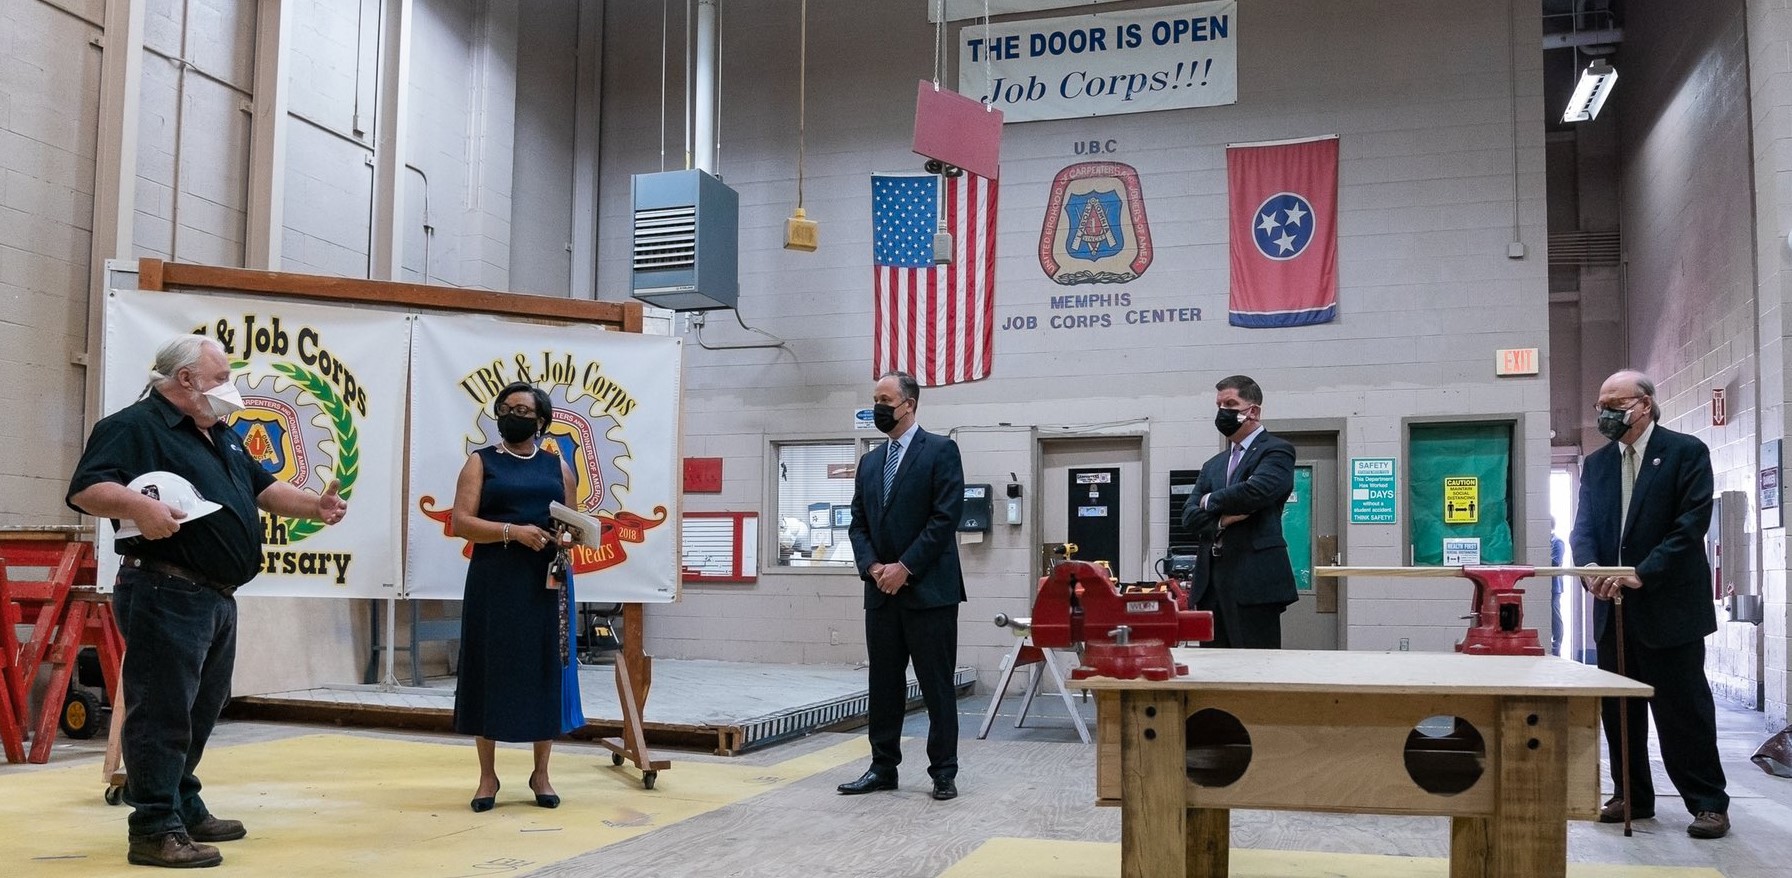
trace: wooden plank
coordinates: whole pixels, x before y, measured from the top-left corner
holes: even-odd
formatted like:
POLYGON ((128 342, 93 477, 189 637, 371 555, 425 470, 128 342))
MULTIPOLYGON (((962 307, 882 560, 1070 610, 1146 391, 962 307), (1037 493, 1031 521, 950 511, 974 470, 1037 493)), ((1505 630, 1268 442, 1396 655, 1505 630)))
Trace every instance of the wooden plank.
POLYGON ((1492 769, 1497 773, 1498 791, 1495 813, 1490 824, 1487 878, 1565 878, 1567 847, 1566 809, 1561 791, 1565 783, 1568 761, 1568 708, 1561 700, 1514 696, 1500 701, 1497 756, 1492 769))
POLYGON ((1438 653, 1295 650, 1237 650, 1192 648, 1172 650, 1175 661, 1189 665, 1190 674, 1164 681, 1128 680, 1094 677, 1079 681, 1078 685, 1092 690, 1113 689, 1229 690, 1254 691, 1277 689, 1284 691, 1357 695, 1432 692, 1472 695, 1611 696, 1649 697, 1653 689, 1634 680, 1560 658, 1549 656, 1499 656, 1438 653))
POLYGON ((1096 692, 1096 797, 1099 804, 1116 806, 1120 801, 1122 791, 1120 769, 1121 754, 1120 693, 1113 691, 1096 692))
POLYGON ((1451 838, 1449 860, 1449 878, 1486 878, 1486 870, 1489 858, 1489 843, 1491 819, 1486 817, 1454 817, 1451 822, 1451 838))
POLYGON ((1187 693, 1188 715, 1213 707, 1237 718, 1250 737, 1249 765, 1237 780, 1224 786, 1202 786, 1191 779, 1186 785, 1189 808, 1266 809, 1446 816, 1492 816, 1496 790, 1490 757, 1481 778, 1466 790, 1452 794, 1431 793, 1419 786, 1406 768, 1405 747, 1418 722, 1432 716, 1460 716, 1479 731, 1489 758, 1498 724, 1496 699, 1491 696, 1410 695, 1316 696, 1304 693, 1268 692, 1187 693))
POLYGON ((1193 808, 1186 811, 1185 875, 1189 878, 1222 878, 1229 874, 1230 812, 1224 809, 1193 808))
MULTIPOLYGON (((1313 570, 1315 578, 1326 578, 1356 576, 1367 576, 1401 578, 1469 578, 1464 567, 1431 566, 1409 567, 1337 566, 1315 566, 1313 570)), ((1588 566, 1568 567, 1552 566, 1530 568, 1533 576, 1542 577, 1565 576, 1635 576, 1635 568, 1618 566, 1588 566)), ((1492 568, 1520 566, 1525 565, 1477 565, 1492 568)))
MULTIPOLYGON (((1125 693, 1121 698, 1122 795, 1122 878, 1185 878, 1186 846, 1197 843, 1187 838, 1187 810, 1185 805, 1182 737, 1183 698, 1179 693, 1149 690, 1125 693)), ((1201 829, 1211 831, 1213 824, 1204 822, 1201 829)))
POLYGON ((166 289, 165 282, 164 268, 165 264, 163 260, 152 258, 144 258, 139 260, 138 271, 138 285, 140 289, 154 291, 162 291, 166 289))
POLYGON ((600 301, 487 291, 432 285, 163 262, 148 258, 139 260, 138 288, 150 291, 189 289, 248 292, 323 301, 463 311, 601 324, 623 331, 640 332, 643 313, 641 303, 600 301))
POLYGON ((1599 730, 1600 698, 1587 697, 1568 700, 1568 761, 1565 796, 1566 819, 1587 821, 1596 820, 1601 802, 1601 769, 1605 746, 1599 730))

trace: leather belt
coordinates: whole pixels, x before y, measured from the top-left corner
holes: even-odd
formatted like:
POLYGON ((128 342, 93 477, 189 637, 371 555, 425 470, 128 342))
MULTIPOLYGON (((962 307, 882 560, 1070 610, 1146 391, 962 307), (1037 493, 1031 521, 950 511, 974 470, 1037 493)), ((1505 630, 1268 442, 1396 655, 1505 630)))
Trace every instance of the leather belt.
POLYGON ((123 566, 155 573, 190 582, 218 592, 228 597, 233 595, 239 586, 224 584, 196 574, 180 566, 171 563, 131 556, 126 556, 120 559, 123 566))

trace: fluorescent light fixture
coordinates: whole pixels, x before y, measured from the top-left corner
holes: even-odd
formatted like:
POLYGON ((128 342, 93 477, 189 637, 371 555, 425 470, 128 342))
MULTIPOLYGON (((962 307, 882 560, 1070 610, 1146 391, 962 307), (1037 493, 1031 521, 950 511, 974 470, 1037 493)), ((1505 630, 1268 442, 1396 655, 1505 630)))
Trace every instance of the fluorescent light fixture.
POLYGON ((1597 116, 1610 93, 1618 77, 1617 71, 1603 59, 1596 59, 1582 72, 1579 81, 1562 117, 1564 123, 1590 121, 1597 116))

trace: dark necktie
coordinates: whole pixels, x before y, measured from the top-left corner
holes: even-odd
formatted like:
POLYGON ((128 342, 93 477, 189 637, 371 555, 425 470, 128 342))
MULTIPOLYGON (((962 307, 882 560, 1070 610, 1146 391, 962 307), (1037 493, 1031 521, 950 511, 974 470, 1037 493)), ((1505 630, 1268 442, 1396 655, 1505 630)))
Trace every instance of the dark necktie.
POLYGON ((883 476, 883 492, 882 499, 885 506, 889 503, 895 475, 899 465, 901 447, 899 441, 892 440, 889 444, 886 454, 886 463, 883 476))

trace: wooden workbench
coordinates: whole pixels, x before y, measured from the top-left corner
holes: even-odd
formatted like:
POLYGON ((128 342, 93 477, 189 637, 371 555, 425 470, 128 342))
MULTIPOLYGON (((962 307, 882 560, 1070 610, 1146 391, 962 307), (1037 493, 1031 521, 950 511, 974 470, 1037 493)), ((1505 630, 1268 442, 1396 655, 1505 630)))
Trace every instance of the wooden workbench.
POLYGON ((1190 674, 1165 682, 1092 678, 1080 682, 1098 696, 1097 797, 1122 807, 1122 875, 1126 878, 1204 878, 1228 875, 1229 811, 1234 808, 1451 816, 1451 878, 1545 878, 1566 875, 1566 820, 1595 818, 1599 804, 1599 697, 1648 697, 1650 686, 1556 657, 1474 656, 1455 654, 1175 649, 1190 674))

